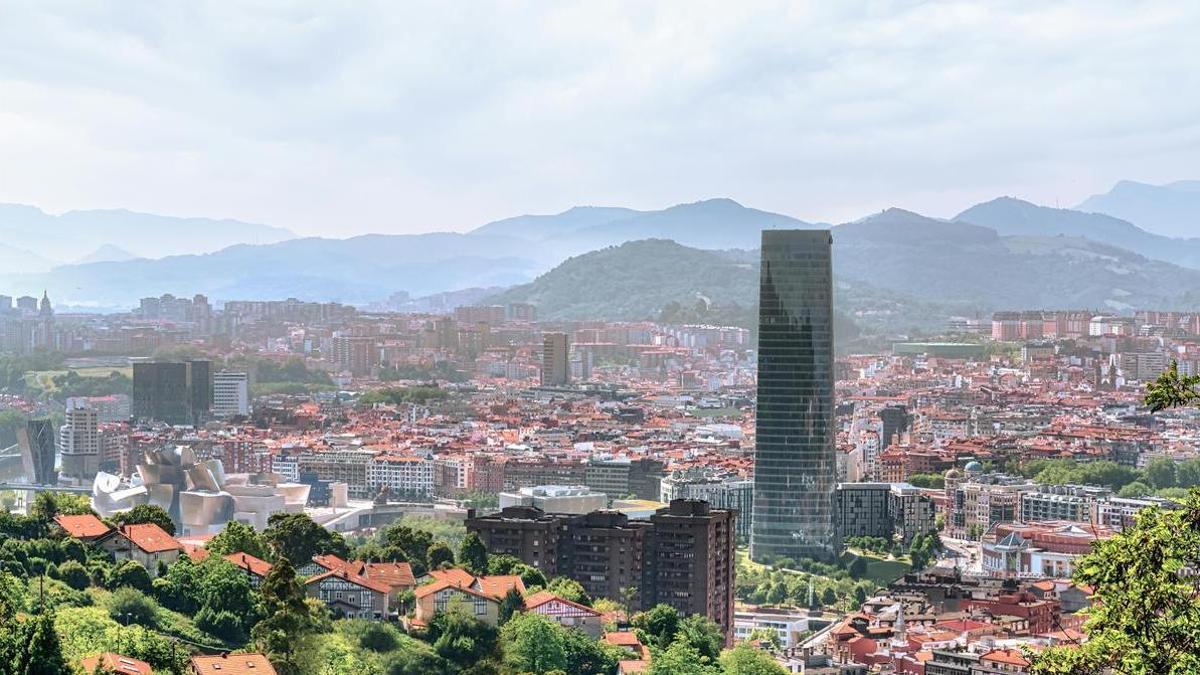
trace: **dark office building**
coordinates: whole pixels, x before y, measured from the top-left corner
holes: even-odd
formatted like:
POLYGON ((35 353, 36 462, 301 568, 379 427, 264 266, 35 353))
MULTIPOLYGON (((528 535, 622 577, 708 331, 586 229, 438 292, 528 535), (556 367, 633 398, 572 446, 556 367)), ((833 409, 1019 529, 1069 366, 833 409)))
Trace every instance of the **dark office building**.
POLYGON ((190 403, 193 416, 200 422, 207 421, 212 408, 213 392, 213 375, 210 360, 192 360, 187 362, 188 368, 188 384, 191 396, 190 403))
POLYGON ((212 403, 212 377, 210 361, 195 360, 186 362, 134 362, 133 368, 132 416, 137 419, 159 421, 173 425, 198 425, 207 420, 212 403))
POLYGON ((770 561, 781 557, 832 560, 839 547, 833 525, 833 494, 836 478, 835 458, 831 235, 828 230, 770 230, 762 232, 754 505, 750 554, 756 561, 770 561))
POLYGON ((565 576, 578 581, 589 594, 631 604, 635 610, 650 608, 659 603, 668 604, 687 614, 702 614, 720 625, 728 636, 732 632, 733 612, 735 512, 711 508, 703 501, 675 500, 648 520, 632 520, 616 511, 598 511, 583 515, 548 514, 531 507, 509 507, 488 516, 467 518, 467 529, 478 534, 490 553, 512 555, 552 576, 565 576))
POLYGON ((908 431, 910 423, 910 418, 906 407, 901 405, 893 405, 882 408, 879 413, 882 424, 882 429, 880 447, 881 451, 887 448, 891 443, 893 439, 908 431))
POLYGON ((661 478, 665 475, 664 464, 661 460, 650 458, 631 459, 627 458, 603 459, 593 458, 586 466, 584 484, 596 491, 606 494, 611 500, 633 496, 640 499, 656 500, 659 495, 661 478))
POLYGON ((18 443, 20 450, 25 478, 31 483, 38 485, 53 485, 57 483, 57 475, 55 471, 55 461, 56 445, 54 429, 49 419, 31 419, 17 430, 18 443))

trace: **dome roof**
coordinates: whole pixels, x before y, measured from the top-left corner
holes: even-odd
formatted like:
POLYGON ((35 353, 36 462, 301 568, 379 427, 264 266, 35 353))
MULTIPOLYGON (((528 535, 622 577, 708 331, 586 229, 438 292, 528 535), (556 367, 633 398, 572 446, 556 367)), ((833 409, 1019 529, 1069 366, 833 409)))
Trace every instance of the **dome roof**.
POLYGON ((970 461, 965 465, 964 470, 968 473, 979 473, 983 471, 983 467, 981 463, 977 461, 970 461))

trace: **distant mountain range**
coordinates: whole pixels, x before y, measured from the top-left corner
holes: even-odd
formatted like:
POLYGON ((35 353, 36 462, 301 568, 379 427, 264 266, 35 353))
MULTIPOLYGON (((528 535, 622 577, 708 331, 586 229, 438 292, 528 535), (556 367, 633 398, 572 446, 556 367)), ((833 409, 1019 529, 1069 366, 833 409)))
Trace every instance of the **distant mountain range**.
MULTIPOLYGON (((874 216, 833 228, 836 306, 841 314, 842 330, 874 332, 897 333, 937 331, 949 315, 1007 308, 1097 308, 1118 311, 1141 307, 1200 308, 1200 272, 1078 237, 1064 236, 1001 236, 996 230, 966 223, 941 221, 898 209, 890 209, 874 216)), ((542 318, 634 320, 663 317, 679 320, 753 325, 759 269, 755 255, 699 250, 663 240, 641 240, 571 258, 530 283, 515 287, 482 302, 530 302, 538 305, 542 318)))
POLYGON ((0 243, 34 252, 37 259, 12 271, 38 272, 48 270, 52 264, 79 261, 108 246, 123 250, 128 247, 136 250, 136 254, 125 252, 132 257, 160 258, 165 256, 212 252, 237 244, 268 244, 294 238, 294 234, 286 229, 232 220, 169 217, 122 210, 100 210, 70 211, 57 216, 46 213, 35 207, 15 204, 0 204, 0 243))
POLYGON ((718 198, 693 203, 676 205, 659 211, 637 211, 620 208, 594 207, 578 207, 554 216, 525 216, 494 222, 474 230, 472 234, 504 235, 534 242, 543 250, 557 254, 558 259, 633 240, 651 238, 671 240, 690 247, 715 250, 742 248, 757 248, 764 229, 828 227, 804 222, 788 216, 748 208, 730 199, 718 198))
MULTIPOLYGON (((287 237, 286 231, 248 225, 240 235, 216 222, 139 215, 118 228, 89 234, 90 247, 78 252, 79 263, 58 266, 10 236, 0 248, 0 291, 15 295, 48 289, 56 302, 69 305, 132 306, 145 295, 205 293, 215 300, 293 297, 377 306, 394 293, 439 297, 452 304, 478 300, 484 289, 513 287, 496 298, 536 301, 547 318, 644 318, 663 315, 735 321, 748 321, 756 293, 756 254, 763 229, 829 227, 742 206, 731 199, 711 199, 650 212, 612 207, 576 207, 560 214, 520 216, 490 223, 467 233, 362 236, 345 239, 308 238, 231 245, 209 253, 157 256, 153 252, 187 232, 196 247, 225 237, 287 237), (148 223, 160 223, 171 232, 152 236, 148 223), (108 232, 143 232, 109 242, 108 232), (657 243, 623 246, 646 239, 657 243)), ((839 308, 868 330, 904 332, 954 313, 987 312, 1001 308, 1086 307, 1126 310, 1139 306, 1200 308, 1200 238, 1173 238, 1150 232, 1116 216, 1040 206, 1005 196, 970 208, 948 221, 893 208, 833 229, 839 308)), ((127 212, 83 212, 54 217, 26 207, 0 207, 0 232, 7 232, 17 211, 35 222, 73 222, 84 216, 127 212)), ((1187 193, 1186 183, 1171 189, 1187 193)))
MULTIPOLYGON (((992 228, 1002 235, 1059 236, 1079 237, 1129 250, 1150 258, 1172 262, 1183 266, 1200 269, 1200 238, 1173 238, 1145 231, 1129 222, 1109 215, 1040 206, 1009 197, 1004 197, 972 207, 956 216, 955 220, 992 228)), ((1199 226, 1192 236, 1200 236, 1199 226)))
POLYGON ((1176 237, 1200 237, 1200 181, 1182 181, 1161 185, 1153 185, 1131 181, 1120 181, 1107 193, 1090 197, 1076 207, 1080 211, 1104 213, 1135 223, 1140 227, 1161 235, 1176 237))

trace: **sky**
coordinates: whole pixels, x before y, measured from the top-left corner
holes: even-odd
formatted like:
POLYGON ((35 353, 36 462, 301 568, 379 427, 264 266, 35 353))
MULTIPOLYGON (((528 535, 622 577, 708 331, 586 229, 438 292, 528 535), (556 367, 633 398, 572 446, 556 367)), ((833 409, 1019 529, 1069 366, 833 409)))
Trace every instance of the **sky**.
POLYGON ((173 3, 127 0, 117 3, 0 0, 0 202, 32 204, 51 212, 90 208, 125 208, 169 215, 237 218, 324 236, 460 230, 521 213, 554 213, 584 203, 650 209, 719 196, 811 221, 844 222, 893 205, 945 218, 977 202, 1005 194, 1066 208, 1124 178, 1154 183, 1200 178, 1200 4, 1196 2, 678 2, 269 2, 258 0, 173 3))

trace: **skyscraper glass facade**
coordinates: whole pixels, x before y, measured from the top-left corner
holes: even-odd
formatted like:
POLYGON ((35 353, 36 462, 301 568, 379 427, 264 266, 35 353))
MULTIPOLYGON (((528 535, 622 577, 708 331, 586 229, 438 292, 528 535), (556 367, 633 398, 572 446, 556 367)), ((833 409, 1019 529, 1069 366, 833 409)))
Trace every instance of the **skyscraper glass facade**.
POLYGON ((762 233, 754 502, 751 556, 758 561, 771 561, 782 557, 832 559, 839 547, 833 525, 833 499, 836 476, 834 402, 831 234, 828 230, 769 230, 762 233))

